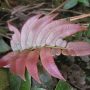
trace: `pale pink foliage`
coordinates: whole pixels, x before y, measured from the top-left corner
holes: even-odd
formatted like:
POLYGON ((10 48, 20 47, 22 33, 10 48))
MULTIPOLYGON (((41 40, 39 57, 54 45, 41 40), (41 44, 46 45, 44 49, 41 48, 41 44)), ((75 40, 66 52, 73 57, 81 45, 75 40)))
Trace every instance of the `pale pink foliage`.
POLYGON ((82 56, 89 55, 90 53, 90 44, 86 42, 82 42, 78 41, 79 42, 69 42, 66 47, 67 48, 62 51, 62 52, 64 55, 77 56, 82 56))
POLYGON ((65 38, 80 31, 86 30, 86 28, 85 27, 78 24, 74 24, 62 19, 56 20, 52 20, 58 15, 56 14, 50 14, 52 15, 47 15, 42 17, 42 15, 36 15, 27 20, 23 26, 20 33, 18 29, 9 23, 8 24, 9 30, 14 32, 14 34, 12 36, 11 42, 11 46, 14 52, 11 52, 2 58, 1 57, 0 63, 0 67, 6 67, 10 68, 11 72, 15 73, 16 74, 22 78, 24 81, 25 79, 24 75, 25 73, 25 69, 26 67, 29 73, 34 79, 40 83, 42 83, 41 82, 38 75, 38 70, 37 65, 39 60, 39 56, 40 56, 41 62, 43 66, 48 73, 54 77, 58 78, 59 79, 65 80, 61 73, 58 69, 56 65, 55 64, 53 56, 62 54, 65 55, 76 56, 80 56, 89 55, 90 53, 90 44, 86 42, 69 42, 68 44, 66 40, 62 40, 65 38))

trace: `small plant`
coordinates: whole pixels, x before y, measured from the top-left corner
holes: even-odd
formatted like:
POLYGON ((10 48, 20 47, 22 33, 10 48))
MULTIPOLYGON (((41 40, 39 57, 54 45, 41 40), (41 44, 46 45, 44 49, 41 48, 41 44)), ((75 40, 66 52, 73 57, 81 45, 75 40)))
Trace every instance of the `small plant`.
POLYGON ((87 7, 90 7, 90 3, 89 0, 67 0, 66 4, 64 5, 64 9, 70 9, 74 7, 79 4, 82 4, 87 7))
POLYGON ((0 67, 10 68, 10 70, 11 72, 16 74, 22 78, 24 81, 25 79, 25 68, 27 68, 27 70, 32 77, 38 82, 41 83, 40 78, 39 80, 37 65, 39 61, 39 55, 42 64, 46 71, 52 76, 62 80, 65 80, 61 73, 58 69, 54 61, 54 58, 52 58, 56 55, 60 55, 62 53, 63 55, 72 56, 80 56, 89 55, 90 53, 90 44, 86 42, 79 41, 73 42, 67 42, 65 39, 65 38, 74 34, 80 31, 86 30, 86 27, 81 25, 72 23, 63 19, 56 20, 52 20, 58 15, 56 14, 52 14, 50 15, 43 16, 41 15, 36 15, 28 19, 24 25, 23 26, 21 30, 21 32, 15 27, 8 22, 8 26, 10 31, 14 32, 14 34, 12 36, 11 43, 11 47, 13 51, 13 52, 8 53, 8 54, 1 58, 0 63, 0 67))

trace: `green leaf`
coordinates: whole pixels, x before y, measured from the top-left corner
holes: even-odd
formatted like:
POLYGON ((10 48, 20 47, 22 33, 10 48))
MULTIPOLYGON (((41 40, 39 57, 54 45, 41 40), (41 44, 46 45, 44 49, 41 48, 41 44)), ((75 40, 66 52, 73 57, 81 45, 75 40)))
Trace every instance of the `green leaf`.
POLYGON ((85 4, 84 5, 89 7, 90 3, 89 5, 89 0, 80 0, 77 2, 83 3, 81 4, 85 4))
POLYGON ((10 90, 9 85, 8 74, 6 69, 0 69, 0 90, 10 90))
POLYGON ((23 81, 22 79, 20 90, 30 90, 31 88, 31 77, 28 73, 27 71, 26 73, 26 81, 23 81))
POLYGON ((77 5, 78 4, 78 0, 67 0, 67 1, 63 8, 66 9, 70 9, 77 5))
POLYGON ((73 90, 73 89, 67 82, 63 81, 60 80, 57 85, 55 90, 73 90))
POLYGON ((6 52, 10 50, 10 48, 2 38, 0 38, 0 53, 2 53, 6 52))
POLYGON ((18 76, 15 75, 10 73, 9 76, 10 88, 12 90, 20 90, 21 80, 18 76))
POLYGON ((13 74, 10 74, 10 79, 9 77, 10 81, 10 86, 11 90, 31 90, 31 78, 28 74, 27 72, 26 75, 26 81, 23 80, 19 77, 13 74))

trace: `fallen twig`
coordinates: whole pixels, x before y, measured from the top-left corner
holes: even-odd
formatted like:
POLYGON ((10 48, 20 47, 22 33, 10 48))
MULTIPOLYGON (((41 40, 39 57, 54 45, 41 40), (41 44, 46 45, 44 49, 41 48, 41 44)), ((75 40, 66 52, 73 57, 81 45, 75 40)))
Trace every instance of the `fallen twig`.
POLYGON ((88 14, 84 14, 72 17, 68 17, 70 21, 75 21, 83 18, 90 17, 90 13, 88 14))

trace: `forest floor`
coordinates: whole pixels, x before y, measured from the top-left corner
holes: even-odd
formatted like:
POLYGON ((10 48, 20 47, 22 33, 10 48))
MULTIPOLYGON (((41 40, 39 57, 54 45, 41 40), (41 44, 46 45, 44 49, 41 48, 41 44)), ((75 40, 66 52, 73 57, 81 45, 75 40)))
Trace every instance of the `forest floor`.
MULTIPOLYGON (((75 16, 82 15, 90 13, 90 6, 85 6, 80 3, 79 3, 75 6, 71 7, 73 8, 67 9, 63 8, 66 2, 65 0, 0 0, 0 47, 1 45, 0 52, 0 57, 1 57, 7 53, 7 52, 11 51, 10 46, 10 42, 9 44, 10 37, 9 37, 11 33, 8 31, 7 22, 8 21, 10 21, 16 25, 17 25, 18 28, 22 28, 21 27, 26 20, 31 16, 37 14, 43 14, 45 15, 53 13, 57 13, 59 14, 57 18, 66 18, 75 16), (3 46, 3 42, 5 45, 7 46, 3 46), (6 47, 8 48, 3 48, 6 47)), ((68 83, 76 90, 90 90, 90 56, 76 57, 70 57, 72 56, 67 57, 62 55, 61 56, 54 58, 57 60, 55 60, 58 67, 59 68, 60 68, 64 76, 67 80, 68 83)), ((89 30, 88 35, 82 33, 76 34, 75 38, 74 39, 82 40, 90 42, 90 28, 88 28, 89 30)), ((78 23, 80 23, 89 26, 90 22, 90 17, 86 17, 81 19, 73 20, 73 22, 78 23)), ((47 85, 49 84, 42 85, 40 86, 47 88, 47 90, 53 90, 57 82, 57 79, 54 79, 50 81, 51 84, 47 85)), ((0 90, 4 90, 5 89, 0 89, 0 90)), ((2 73, 1 70, 0 73, 2 73)))

